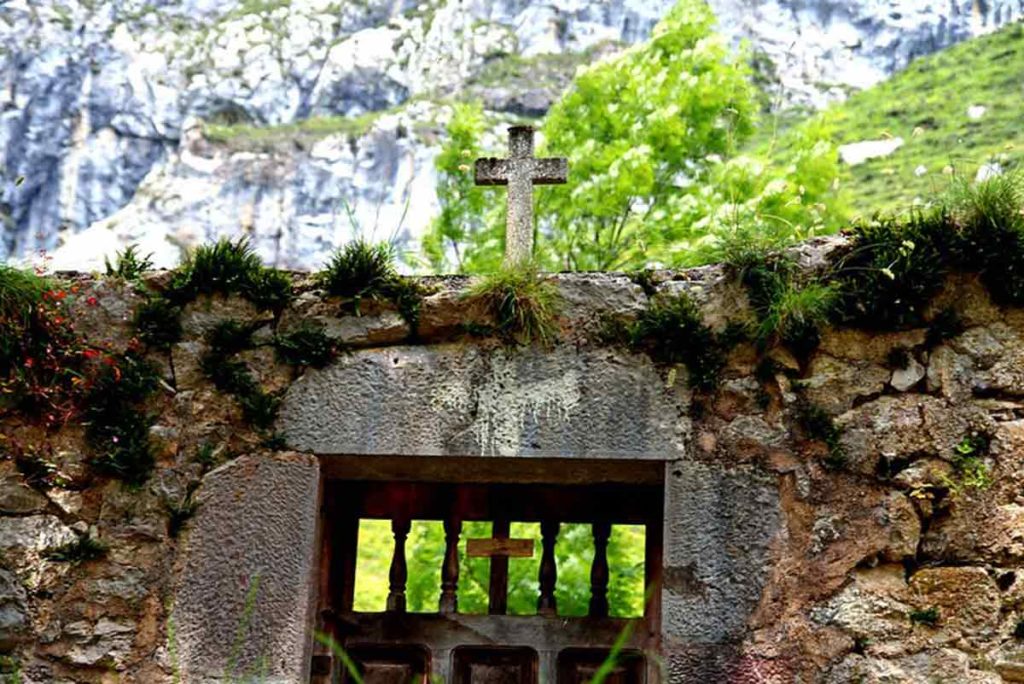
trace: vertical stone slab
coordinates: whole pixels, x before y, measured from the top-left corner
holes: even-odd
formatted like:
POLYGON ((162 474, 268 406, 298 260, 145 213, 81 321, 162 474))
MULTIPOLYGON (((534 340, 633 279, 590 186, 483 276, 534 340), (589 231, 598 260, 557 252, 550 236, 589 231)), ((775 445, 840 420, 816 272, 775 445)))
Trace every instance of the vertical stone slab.
POLYGON ((748 681, 725 675, 744 669, 735 645, 743 636, 748 619, 755 610, 768 579, 772 561, 771 546, 777 535, 785 533, 776 477, 754 466, 738 466, 732 469, 690 461, 667 462, 666 477, 662 611, 665 654, 672 684, 695 684, 713 681, 748 681))
POLYGON ((308 680, 313 621, 320 480, 318 460, 311 456, 289 453, 270 456, 244 456, 208 474, 197 496, 199 507, 184 541, 173 609, 173 633, 169 633, 169 651, 175 655, 182 681, 191 684, 247 681, 254 676, 264 684, 291 684, 308 680))

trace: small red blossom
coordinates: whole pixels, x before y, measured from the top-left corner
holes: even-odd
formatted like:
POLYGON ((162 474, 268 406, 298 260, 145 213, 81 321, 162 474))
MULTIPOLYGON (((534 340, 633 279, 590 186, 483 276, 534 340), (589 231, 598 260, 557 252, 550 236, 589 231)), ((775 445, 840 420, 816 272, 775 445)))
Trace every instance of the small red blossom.
POLYGON ((33 358, 29 357, 27 358, 26 358, 24 362, 24 366, 27 368, 33 368, 35 364, 35 362, 33 358))
POLYGON ((89 306, 97 306, 98 304, 98 299, 94 296, 89 296, 86 301, 89 306))
POLYGON ((100 356, 100 351, 93 349, 85 349, 82 353, 85 358, 90 359, 94 359, 100 356))

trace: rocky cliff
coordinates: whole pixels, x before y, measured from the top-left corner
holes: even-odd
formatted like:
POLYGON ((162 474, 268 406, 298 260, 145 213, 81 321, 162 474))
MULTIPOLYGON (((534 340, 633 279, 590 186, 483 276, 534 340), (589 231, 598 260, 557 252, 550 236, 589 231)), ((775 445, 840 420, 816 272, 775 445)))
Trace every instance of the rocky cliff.
MULTIPOLYGON (((332 248, 358 234, 395 240, 408 250, 407 264, 414 267, 416 243, 435 208, 433 160, 451 99, 479 97, 493 115, 494 128, 513 118, 541 116, 578 67, 617 47, 643 39, 674 0, 292 0, 118 0, 9 0, 0 5, 0 211, 5 222, 0 257, 23 257, 45 249, 56 267, 98 268, 103 255, 136 241, 162 266, 177 261, 183 248, 223 234, 248 234, 265 260, 284 267, 315 268, 332 248)), ((877 1, 711 0, 724 32, 733 39, 749 38, 762 70, 788 100, 819 105, 847 90, 877 82, 912 59, 1011 20, 1024 11, 1021 0, 927 2, 877 1)))

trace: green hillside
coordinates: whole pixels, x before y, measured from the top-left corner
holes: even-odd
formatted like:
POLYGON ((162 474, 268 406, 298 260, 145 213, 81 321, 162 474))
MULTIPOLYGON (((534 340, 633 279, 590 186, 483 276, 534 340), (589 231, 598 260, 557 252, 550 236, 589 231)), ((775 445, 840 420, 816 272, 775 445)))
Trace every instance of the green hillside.
POLYGON ((914 61, 907 69, 887 81, 855 95, 834 110, 839 144, 893 137, 903 138, 905 144, 892 155, 846 168, 846 184, 854 213, 868 214, 881 210, 907 207, 918 198, 927 198, 946 186, 949 169, 972 179, 981 165, 995 161, 1005 169, 1020 165, 1024 151, 1024 24, 1016 23, 994 33, 914 61), (967 109, 980 106, 986 108, 981 116, 972 120, 967 109))

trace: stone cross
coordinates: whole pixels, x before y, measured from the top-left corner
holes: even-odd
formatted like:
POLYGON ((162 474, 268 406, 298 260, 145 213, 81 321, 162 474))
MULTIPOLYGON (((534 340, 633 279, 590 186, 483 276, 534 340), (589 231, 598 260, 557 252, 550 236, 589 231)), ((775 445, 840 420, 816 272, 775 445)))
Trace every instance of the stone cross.
POLYGON ((475 181, 477 185, 486 186, 508 185, 508 196, 505 259, 506 265, 513 265, 529 261, 532 256, 533 228, 533 209, 532 186, 536 184, 563 184, 567 182, 568 162, 565 158, 534 158, 534 129, 529 126, 514 126, 509 128, 509 155, 508 159, 482 158, 475 161, 475 181))

